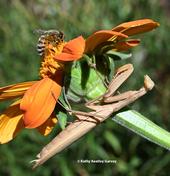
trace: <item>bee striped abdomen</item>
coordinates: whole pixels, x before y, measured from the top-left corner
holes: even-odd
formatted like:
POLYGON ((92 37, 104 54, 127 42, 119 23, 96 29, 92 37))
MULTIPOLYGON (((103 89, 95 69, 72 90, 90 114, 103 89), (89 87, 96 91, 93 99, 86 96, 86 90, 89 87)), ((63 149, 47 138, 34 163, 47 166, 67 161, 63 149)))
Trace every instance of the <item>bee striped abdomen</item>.
POLYGON ((51 47, 52 45, 55 49, 56 48, 58 44, 64 41, 64 36, 63 32, 56 30, 46 30, 48 31, 39 29, 34 32, 36 32, 40 34, 40 36, 38 40, 37 46, 37 50, 40 56, 43 56, 44 55, 46 50, 49 51, 55 52, 54 51, 51 47), (50 45, 51 45, 49 49, 48 46, 50 45))
POLYGON ((38 41, 37 46, 37 50, 40 56, 42 56, 44 53, 46 45, 45 42, 45 36, 43 35, 41 35, 38 41))

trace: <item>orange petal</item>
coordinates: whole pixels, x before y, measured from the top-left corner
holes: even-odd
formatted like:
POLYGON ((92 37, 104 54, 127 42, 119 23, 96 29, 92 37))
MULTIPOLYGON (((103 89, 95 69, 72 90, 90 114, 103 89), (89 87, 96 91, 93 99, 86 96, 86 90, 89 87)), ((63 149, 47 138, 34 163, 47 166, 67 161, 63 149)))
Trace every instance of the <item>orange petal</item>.
POLYGON ((84 52, 85 46, 85 41, 83 37, 81 36, 78 37, 74 39, 69 41, 64 47, 61 54, 55 56, 55 59, 63 61, 72 61, 77 60, 81 58, 84 52))
POLYGON ((53 129, 57 122, 57 119, 54 113, 52 113, 51 117, 47 119, 47 121, 42 124, 42 125, 37 128, 37 129, 42 135, 47 136, 53 129))
POLYGON ((138 45, 139 45, 140 41, 139 39, 129 39, 129 40, 116 43, 114 47, 115 50, 118 51, 125 51, 129 49, 138 45))
POLYGON ((37 81, 30 81, 32 82, 27 82, 19 83, 3 87, 0 88, 0 101, 4 101, 5 100, 16 98, 23 95, 29 87, 30 87, 37 81))
POLYGON ((128 22, 123 23, 112 29, 112 31, 115 31, 120 32, 129 36, 137 34, 146 32, 151 30, 159 26, 159 23, 156 22, 150 19, 143 19, 139 20, 128 22))
MULTIPOLYGON (((61 90, 61 85, 55 82, 49 78, 44 78, 36 83, 32 86, 28 90, 25 94, 21 101, 20 108, 21 109, 24 111, 24 123, 26 128, 35 128, 40 126, 41 125, 49 118, 55 107, 56 102, 60 94, 61 90)), ((62 79, 60 78, 59 78, 60 80, 62 79)))
POLYGON ((129 37, 119 32, 117 32, 109 30, 101 30, 99 31, 98 31, 93 34, 87 38, 86 43, 85 53, 88 53, 93 51, 96 47, 102 43, 107 41, 111 38, 113 37, 117 37, 119 36, 123 38, 125 38, 129 37))
POLYGON ((22 120, 23 114, 23 113, 20 109, 20 100, 17 100, 17 101, 10 105, 8 109, 6 109, 4 113, 1 115, 0 116, 0 142, 1 144, 6 143, 13 139, 20 130, 24 128, 23 119, 22 120))

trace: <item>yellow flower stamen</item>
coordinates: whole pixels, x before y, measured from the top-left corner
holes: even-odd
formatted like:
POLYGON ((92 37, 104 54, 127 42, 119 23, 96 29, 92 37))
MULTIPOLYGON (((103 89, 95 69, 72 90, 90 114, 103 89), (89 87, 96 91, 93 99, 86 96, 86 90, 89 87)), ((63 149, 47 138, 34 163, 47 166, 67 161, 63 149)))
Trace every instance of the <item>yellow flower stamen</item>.
POLYGON ((61 41, 59 42, 58 42, 54 44, 48 44, 48 46, 47 46, 43 56, 41 64, 40 71, 39 73, 41 78, 49 77, 49 78, 53 79, 58 71, 62 71, 64 68, 64 64, 62 62, 58 61, 55 58, 54 60, 54 56, 60 54, 62 52, 64 45, 65 47, 66 42, 62 41, 61 41))

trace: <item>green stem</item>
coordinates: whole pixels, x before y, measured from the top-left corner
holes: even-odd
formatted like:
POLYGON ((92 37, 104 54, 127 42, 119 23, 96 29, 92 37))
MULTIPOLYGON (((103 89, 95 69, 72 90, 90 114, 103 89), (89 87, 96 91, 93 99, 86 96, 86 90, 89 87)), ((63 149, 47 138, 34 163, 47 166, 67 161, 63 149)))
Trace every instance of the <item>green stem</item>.
POLYGON ((169 150, 170 150, 170 133, 157 125, 139 113, 133 110, 134 111, 130 110, 129 111, 125 111, 118 114, 113 118, 114 121, 131 130, 141 136, 148 140, 157 144, 169 150))

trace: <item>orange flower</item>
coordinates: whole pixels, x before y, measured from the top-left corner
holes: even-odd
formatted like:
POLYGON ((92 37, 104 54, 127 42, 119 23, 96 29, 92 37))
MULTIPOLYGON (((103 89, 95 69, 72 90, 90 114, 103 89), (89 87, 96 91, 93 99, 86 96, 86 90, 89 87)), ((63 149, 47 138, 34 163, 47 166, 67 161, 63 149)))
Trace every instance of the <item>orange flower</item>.
POLYGON ((20 130, 24 128, 37 128, 39 132, 45 135, 49 134, 53 128, 57 121, 55 114, 53 112, 54 109, 62 88, 62 82, 64 71, 64 61, 71 61, 76 60, 81 58, 83 54, 85 46, 85 40, 81 36, 72 40, 67 43, 63 41, 58 42, 56 46, 52 46, 52 44, 48 44, 46 47, 47 49, 44 53, 43 59, 40 70, 40 75, 42 79, 39 81, 25 82, 12 85, 0 88, 0 101, 21 97, 21 99, 17 100, 6 109, 0 116, 0 144, 5 143, 13 139, 20 130))
POLYGON ((139 34, 145 32, 147 32, 159 26, 159 23, 156 22, 150 19, 141 19, 143 20, 139 20, 123 23, 117 26, 111 30, 104 30, 98 31, 93 34, 87 38, 86 42, 85 53, 90 53, 101 50, 104 48, 108 47, 108 50, 112 49, 116 51, 120 51, 127 50, 132 47, 137 46, 140 42, 140 40, 138 39, 127 39, 129 36, 139 34))
POLYGON ((128 39, 129 36, 149 31, 159 26, 159 24, 149 19, 142 19, 144 20, 139 20, 120 24, 120 25, 116 27, 111 30, 101 30, 96 32, 88 37, 86 41, 80 36, 72 40, 67 43, 63 41, 63 35, 61 32, 50 30, 52 32, 44 32, 43 37, 39 39, 39 43, 38 48, 45 44, 45 49, 41 48, 38 50, 41 55, 43 50, 43 56, 40 70, 40 74, 41 80, 38 81, 26 82, 8 86, 0 88, 0 101, 22 97, 7 108, 5 112, 0 115, 0 143, 5 143, 13 139, 20 130, 24 128, 36 128, 44 135, 49 134, 57 121, 55 114, 53 113, 56 103, 61 91, 63 82, 64 70, 65 61, 74 61, 79 59, 85 54, 92 54, 106 52, 109 50, 122 51, 126 50, 139 44, 140 40, 136 39, 128 39))
POLYGON ((66 61, 71 61, 80 59, 82 57, 82 53, 84 53, 85 46, 85 42, 83 37, 81 36, 79 36, 79 37, 70 41, 66 44, 65 45, 63 48, 62 53, 58 54, 60 55, 55 55, 55 57, 53 57, 57 60, 66 61))

